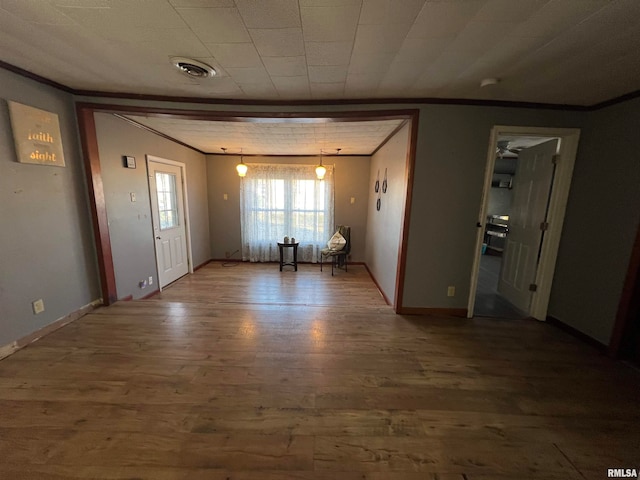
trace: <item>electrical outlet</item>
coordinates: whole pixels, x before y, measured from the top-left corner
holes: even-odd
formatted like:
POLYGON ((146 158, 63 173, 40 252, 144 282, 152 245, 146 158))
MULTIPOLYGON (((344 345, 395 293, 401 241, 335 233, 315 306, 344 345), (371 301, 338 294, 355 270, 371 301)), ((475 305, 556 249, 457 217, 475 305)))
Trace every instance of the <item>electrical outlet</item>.
POLYGON ((225 193, 223 195, 223 200, 228 200, 228 195, 229 194, 225 193))
POLYGON ((447 296, 450 297, 456 296, 455 295, 455 286, 448 286, 447 292, 447 296))
POLYGON ((42 313, 45 310, 44 303, 43 299, 39 299, 33 302, 32 303, 33 312, 34 314, 38 314, 42 313))
POLYGON ((356 199, 354 198, 356 197, 351 197, 350 199, 350 203, 353 204, 355 204, 356 199))
POLYGON ((135 192, 130 192, 130 198, 131 202, 136 202, 136 196, 135 192))
POLYGON ((153 284, 153 276, 149 276, 148 280, 148 284, 151 285, 153 284))

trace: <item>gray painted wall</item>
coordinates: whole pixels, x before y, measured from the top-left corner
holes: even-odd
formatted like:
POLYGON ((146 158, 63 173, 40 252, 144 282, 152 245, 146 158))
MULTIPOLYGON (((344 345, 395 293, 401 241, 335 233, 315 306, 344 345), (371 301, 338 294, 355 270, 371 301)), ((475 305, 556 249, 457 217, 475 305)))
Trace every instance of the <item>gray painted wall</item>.
MULTIPOLYGON (((581 209, 596 203, 597 210, 605 215, 615 215, 610 208, 619 208, 622 213, 633 207, 636 214, 622 215, 626 222, 637 225, 637 203, 629 202, 624 197, 638 195, 628 187, 634 173, 618 173, 637 168, 633 161, 636 148, 631 129, 637 122, 640 109, 637 100, 589 114, 579 112, 525 108, 441 105, 374 105, 294 106, 290 107, 272 106, 180 104, 165 102, 144 102, 133 100, 118 100, 119 104, 133 104, 172 108, 187 108, 218 111, 296 112, 321 111, 332 112, 357 110, 361 111, 406 108, 418 108, 420 112, 414 186, 410 222, 404 295, 405 307, 466 308, 468 297, 476 234, 476 225, 482 190, 490 130, 493 125, 509 125, 551 127, 584 127, 576 165, 575 189, 571 190, 566 222, 569 239, 563 239, 558 266, 559 270, 552 291, 551 314, 603 338, 610 332, 611 321, 599 315, 584 326, 557 306, 560 300, 575 306, 578 298, 590 297, 611 305, 619 300, 618 287, 605 292, 584 275, 572 275, 567 272, 583 261, 589 262, 600 255, 610 259, 604 263, 610 266, 614 261, 619 271, 625 269, 631 239, 628 235, 602 234, 605 244, 598 242, 598 249, 581 247, 580 255, 569 252, 583 239, 593 235, 596 230, 595 214, 581 209), (606 161, 612 173, 594 167, 596 159, 606 161), (603 193, 607 212, 601 212, 597 192, 603 193), (446 297, 447 285, 456 285, 456 297, 446 297), (608 127, 609 122, 624 124, 621 129, 608 127), (612 148, 620 153, 612 156, 612 148), (623 201, 632 206, 624 208, 623 201), (598 186, 589 194, 591 186, 598 186)), ((620 286, 623 277, 607 273, 613 282, 620 286)), ((109 103, 113 100, 85 97, 86 101, 109 103)), ((606 221, 606 225, 615 224, 614 232, 618 233, 621 223, 606 221)), ((611 308, 607 308, 606 315, 611 316, 611 308)))
POLYGON ((146 162, 146 154, 184 163, 186 168, 193 261, 195 267, 210 260, 209 243, 209 218, 208 211, 205 156, 199 153, 132 125, 110 114, 96 112, 95 117, 101 167, 104 187, 118 298, 123 298, 131 295, 135 298, 140 298, 157 289, 157 272, 146 162), (123 167, 122 155, 135 156, 138 168, 128 169, 123 167), (148 278, 153 275, 155 285, 140 289, 139 282, 148 278), (135 193, 137 202, 131 202, 129 193, 135 193))
POLYGON ((607 345, 611 335, 634 240, 640 220, 640 158, 638 152, 638 126, 640 122, 640 99, 636 99, 588 114, 582 131, 563 233, 549 306, 549 314, 607 345))
POLYGON ((5 346, 87 305, 100 297, 97 266, 73 101, 70 95, 0 69, 0 226, 0 347, 5 346), (56 113, 59 117, 66 167, 58 167, 17 163, 11 128, 7 100, 11 100, 56 113), (31 301, 44 299, 45 311, 38 315, 33 315, 31 301))
MULTIPOLYGON (((640 119, 640 100, 633 100, 593 113, 494 107, 439 105, 401 105, 274 106, 179 104, 168 102, 144 102, 136 100, 77 97, 83 101, 211 110, 278 112, 377 110, 388 108, 419 108, 420 116, 404 298, 408 307, 466 307, 478 214, 490 127, 497 124, 508 125, 583 127, 551 301, 549 313, 603 342, 608 342, 639 214, 637 145, 634 127, 640 119), (447 284, 458 286, 456 297, 446 297, 447 284)), ((0 96, 52 111, 60 116, 67 168, 17 164, 5 101, 0 102, 0 217, 3 227, 0 237, 0 345, 6 344, 80 308, 99 296, 95 259, 72 102, 68 95, 0 69, 0 96), (47 311, 36 317, 31 312, 31 300, 44 298, 47 311)), ((133 152, 124 146, 112 145, 113 154, 133 154, 140 160, 144 152, 172 158, 171 149, 153 136, 154 151, 133 152)), ((203 231, 194 245, 195 262, 207 260, 211 244, 203 231)), ((190 200, 192 208, 201 208, 192 224, 208 225, 207 201, 190 200)), ((201 199, 206 184, 189 190, 201 199)), ((132 186, 138 190, 138 184, 124 186, 127 196, 132 186)))
MULTIPOLYGON (((240 179, 237 175, 235 167, 241 158, 234 155, 209 155, 207 165, 211 235, 211 256, 215 259, 224 259, 226 252, 233 252, 241 248, 240 205, 240 179), (228 200, 222 199, 226 192, 228 200)), ((328 156, 322 161, 326 165, 335 165, 335 219, 336 225, 342 224, 351 226, 352 247, 349 261, 360 262, 365 261, 365 236, 367 221, 368 186, 371 156, 328 156), (351 196, 355 198, 355 204, 350 203, 351 196)), ((274 163, 317 164, 320 157, 271 157, 253 156, 244 158, 245 163, 274 163)), ((241 254, 236 254, 231 258, 240 259, 241 254)))
POLYGON ((366 262, 369 269, 388 300, 394 302, 396 278, 398 265, 398 254, 404 217, 404 208, 406 197, 407 173, 406 168, 409 143, 409 125, 406 125, 398 132, 373 156, 369 181, 370 202, 369 200, 366 245, 366 262), (379 174, 381 206, 379 212, 376 208, 378 195, 374 190, 375 184, 379 174), (388 187, 386 193, 381 192, 386 167, 388 187))
POLYGON ((575 112, 510 108, 473 106, 428 105, 421 107, 416 158, 415 177, 410 221, 404 295, 404 307, 445 308, 467 308, 477 229, 476 224, 479 212, 491 128, 495 125, 507 125, 553 127, 581 127, 582 114, 575 112), (456 296, 447 298, 448 285, 456 286, 456 296))

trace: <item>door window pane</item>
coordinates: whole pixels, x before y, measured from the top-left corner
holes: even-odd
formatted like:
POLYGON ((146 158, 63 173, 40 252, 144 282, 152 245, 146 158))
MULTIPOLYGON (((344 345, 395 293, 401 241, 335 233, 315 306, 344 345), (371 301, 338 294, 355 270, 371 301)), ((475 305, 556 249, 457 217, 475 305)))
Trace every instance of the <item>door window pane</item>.
POLYGON ((158 203, 160 231, 177 227, 179 224, 177 197, 176 184, 176 174, 161 172, 155 172, 158 203))

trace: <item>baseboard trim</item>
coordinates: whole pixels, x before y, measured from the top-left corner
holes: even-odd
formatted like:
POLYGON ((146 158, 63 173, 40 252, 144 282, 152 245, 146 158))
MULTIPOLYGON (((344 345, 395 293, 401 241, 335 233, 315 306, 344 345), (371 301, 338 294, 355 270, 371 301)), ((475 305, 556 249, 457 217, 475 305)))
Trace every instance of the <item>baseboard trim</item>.
POLYGON ((563 322, 555 317, 548 315, 546 318, 546 322, 568 333, 578 339, 590 345, 598 350, 603 354, 607 354, 609 350, 608 346, 595 339, 575 328, 563 322))
POLYGON ((362 262, 363 267, 364 266, 370 277, 376 286, 376 287, 381 295, 385 301, 387 305, 392 306, 392 304, 381 288, 378 282, 366 263, 362 262))
POLYGON ((18 344, 16 341, 13 342, 4 346, 0 347, 0 360, 9 356, 19 349, 18 344))
POLYGON ((414 307, 401 307, 398 312, 399 314, 404 315, 420 315, 446 317, 458 317, 467 318, 467 312, 468 312, 466 308, 436 308, 414 307))
POLYGON ((145 300, 150 298, 160 293, 160 290, 158 289, 155 290, 142 297, 141 296, 141 300, 145 300))
POLYGON ((91 312, 98 306, 103 304, 103 299, 98 299, 69 314, 11 343, 0 348, 0 360, 14 353, 18 350, 28 345, 78 319, 91 312))
MULTIPOLYGON (((227 259, 217 258, 213 258, 201 266, 204 266, 208 263, 214 262, 223 263, 240 263, 257 264, 255 263, 264 264, 279 264, 279 261, 258 262, 254 262, 244 261, 241 259, 233 259, 231 258, 227 259)), ((297 263, 300 265, 320 265, 319 261, 314 262, 304 261, 298 261, 297 263)), ((348 265, 365 266, 366 268, 366 262, 357 262, 347 261, 348 265)))
POLYGON ((209 259, 201 264, 195 267, 194 267, 193 271, 194 273, 198 270, 204 267, 208 264, 215 260, 209 259))

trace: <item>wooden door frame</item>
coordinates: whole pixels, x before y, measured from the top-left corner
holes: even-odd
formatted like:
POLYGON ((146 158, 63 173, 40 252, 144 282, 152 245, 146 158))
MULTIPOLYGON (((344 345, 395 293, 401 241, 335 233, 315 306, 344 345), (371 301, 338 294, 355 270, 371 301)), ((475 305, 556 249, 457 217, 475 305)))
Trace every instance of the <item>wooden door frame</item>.
POLYGON ((624 339, 632 327, 633 317, 640 302, 640 268, 640 224, 637 230, 635 241, 632 249, 624 285, 622 291, 617 312, 614 326, 609 345, 608 354, 615 358, 619 358, 623 353, 624 339))
MULTIPOLYGON (((409 149, 406 157, 407 185, 403 211, 403 220, 398 255, 399 262, 396 277, 393 307, 396 312, 403 312, 403 297, 407 247, 410 222, 416 151, 417 146, 419 109, 344 111, 327 110, 320 112, 268 112, 197 110, 110 104, 77 102, 76 111, 90 202, 98 261, 103 304, 109 305, 117 301, 115 276, 106 207, 104 188, 102 178, 94 113, 99 112, 120 115, 130 114, 197 120, 248 122, 260 122, 266 119, 283 119, 283 121, 304 122, 309 118, 322 119, 328 123, 399 119, 409 120, 409 149)), ((190 148, 195 149, 167 136, 146 128, 152 132, 190 148)))
MULTIPOLYGON (((185 226, 185 236, 187 255, 188 269, 188 273, 193 273, 191 234, 189 215, 188 188, 186 164, 184 163, 152 155, 145 154, 148 180, 149 195, 157 195, 157 192, 153 192, 150 179, 151 178, 149 162, 152 162, 169 165, 180 168, 182 180, 182 189, 183 211, 185 226)), ((156 264, 156 277, 158 280, 158 288, 161 292, 163 289, 160 280, 160 268, 157 248, 155 248, 156 264)), ((153 237, 154 247, 156 244, 154 226, 152 219, 152 226, 151 233, 153 237)), ((153 206, 150 211, 153 217, 153 206)))
POLYGON ((552 283, 571 182, 574 168, 580 134, 580 129, 572 128, 535 127, 496 125, 491 130, 486 163, 484 185, 480 207, 474 259, 471 276, 467 318, 472 318, 474 311, 486 217, 493 173, 495 165, 498 137, 503 136, 529 136, 547 138, 560 138, 558 153, 560 157, 555 173, 550 196, 547 219, 549 226, 542 240, 540 260, 535 282, 538 287, 533 297, 529 315, 534 318, 542 321, 546 319, 552 283))

